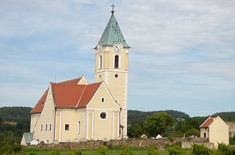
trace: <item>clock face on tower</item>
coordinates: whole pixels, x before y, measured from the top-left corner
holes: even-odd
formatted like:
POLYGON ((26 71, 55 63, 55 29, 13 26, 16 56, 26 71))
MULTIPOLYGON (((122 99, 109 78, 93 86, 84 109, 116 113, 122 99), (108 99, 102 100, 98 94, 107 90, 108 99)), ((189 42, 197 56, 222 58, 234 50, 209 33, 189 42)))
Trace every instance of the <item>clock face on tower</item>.
POLYGON ((123 47, 122 43, 118 42, 115 42, 113 45, 114 51, 116 52, 120 52, 123 47))

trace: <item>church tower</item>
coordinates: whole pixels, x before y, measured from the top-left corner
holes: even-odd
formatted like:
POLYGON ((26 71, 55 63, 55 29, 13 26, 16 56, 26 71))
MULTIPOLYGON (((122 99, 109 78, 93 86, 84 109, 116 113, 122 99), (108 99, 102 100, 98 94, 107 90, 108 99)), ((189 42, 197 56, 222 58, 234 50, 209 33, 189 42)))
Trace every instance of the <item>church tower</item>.
POLYGON ((120 137, 127 137, 127 99, 128 77, 128 50, 130 47, 126 42, 116 19, 114 15, 114 10, 113 12, 114 4, 112 6, 111 16, 107 25, 98 44, 95 49, 95 81, 98 82, 104 81, 107 85, 110 91, 117 103, 121 106, 120 119, 120 137))

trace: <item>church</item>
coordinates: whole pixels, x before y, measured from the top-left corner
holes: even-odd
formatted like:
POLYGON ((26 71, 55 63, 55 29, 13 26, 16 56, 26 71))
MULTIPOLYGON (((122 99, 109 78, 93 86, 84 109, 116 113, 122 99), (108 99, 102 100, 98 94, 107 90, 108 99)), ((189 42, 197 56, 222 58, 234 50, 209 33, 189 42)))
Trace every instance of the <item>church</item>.
POLYGON ((127 138, 127 100, 128 78, 128 51, 130 47, 126 42, 112 10, 110 19, 95 49, 95 83, 89 84, 84 76, 78 77, 80 78, 54 83, 50 83, 48 88, 30 113, 31 115, 30 134, 31 140, 27 140, 27 134, 24 134, 22 141, 26 144, 33 140, 34 141, 47 143, 66 142, 74 142, 90 140, 106 140, 127 138))

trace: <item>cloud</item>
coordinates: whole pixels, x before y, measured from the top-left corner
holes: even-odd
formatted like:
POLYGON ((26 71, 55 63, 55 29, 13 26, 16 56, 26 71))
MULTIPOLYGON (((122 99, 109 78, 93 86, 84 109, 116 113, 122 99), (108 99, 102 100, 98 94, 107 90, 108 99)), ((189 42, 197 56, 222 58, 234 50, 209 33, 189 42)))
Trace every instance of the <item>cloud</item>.
MULTIPOLYGON (((125 30, 128 29, 126 36, 135 51, 143 53, 145 52, 149 53, 164 54, 179 52, 183 52, 193 48, 203 50, 203 52, 210 52, 210 47, 208 50, 208 46, 223 47, 226 42, 227 45, 233 45, 235 33, 234 29, 235 23, 235 17, 232 15, 235 14, 235 1, 209 1, 211 0, 203 1, 187 1, 183 0, 179 1, 170 1, 149 1, 146 3, 138 1, 133 5, 127 2, 127 6, 121 11, 120 25, 122 24, 125 30), (124 15, 128 13, 128 16, 124 15)), ((229 49, 223 49, 225 53, 229 49)))
MULTIPOLYGON (((56 77, 57 81, 61 81, 78 77, 84 74, 90 82, 94 81, 94 48, 98 42, 110 17, 110 5, 115 2, 115 15, 127 42, 131 46, 129 58, 129 106, 134 109, 138 100, 139 110, 160 109, 179 109, 193 113, 189 108, 193 106, 204 113, 210 113, 209 109, 202 111, 202 105, 210 107, 213 102, 218 104, 223 101, 230 105, 234 101, 235 55, 235 1, 231 0, 200 0, 196 1, 190 0, 161 0, 135 1, 127 0, 115 1, 105 0, 97 2, 89 0, 74 0, 70 1, 60 0, 51 1, 41 0, 24 0, 20 1, 14 0, 1 0, 0 5, 0 70, 3 76, 0 77, 1 91, 4 95, 4 103, 8 105, 25 104, 33 106, 50 82, 56 77), (8 101, 11 96, 10 89, 16 95, 8 101), (146 102, 150 103, 149 107, 145 107, 146 102), (150 102, 157 101, 157 106, 150 102), (25 88, 22 92, 21 88, 25 88)), ((235 107, 226 106, 231 110, 235 107)))

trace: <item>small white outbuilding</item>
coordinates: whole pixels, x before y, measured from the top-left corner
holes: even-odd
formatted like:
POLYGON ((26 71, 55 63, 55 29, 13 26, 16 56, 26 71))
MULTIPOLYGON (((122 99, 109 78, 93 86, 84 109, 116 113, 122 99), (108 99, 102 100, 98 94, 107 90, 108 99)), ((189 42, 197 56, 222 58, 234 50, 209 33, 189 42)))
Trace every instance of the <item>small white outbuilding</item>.
POLYGON ((21 141, 21 145, 22 145, 26 146, 31 144, 31 142, 33 139, 33 133, 25 132, 24 133, 21 141))

